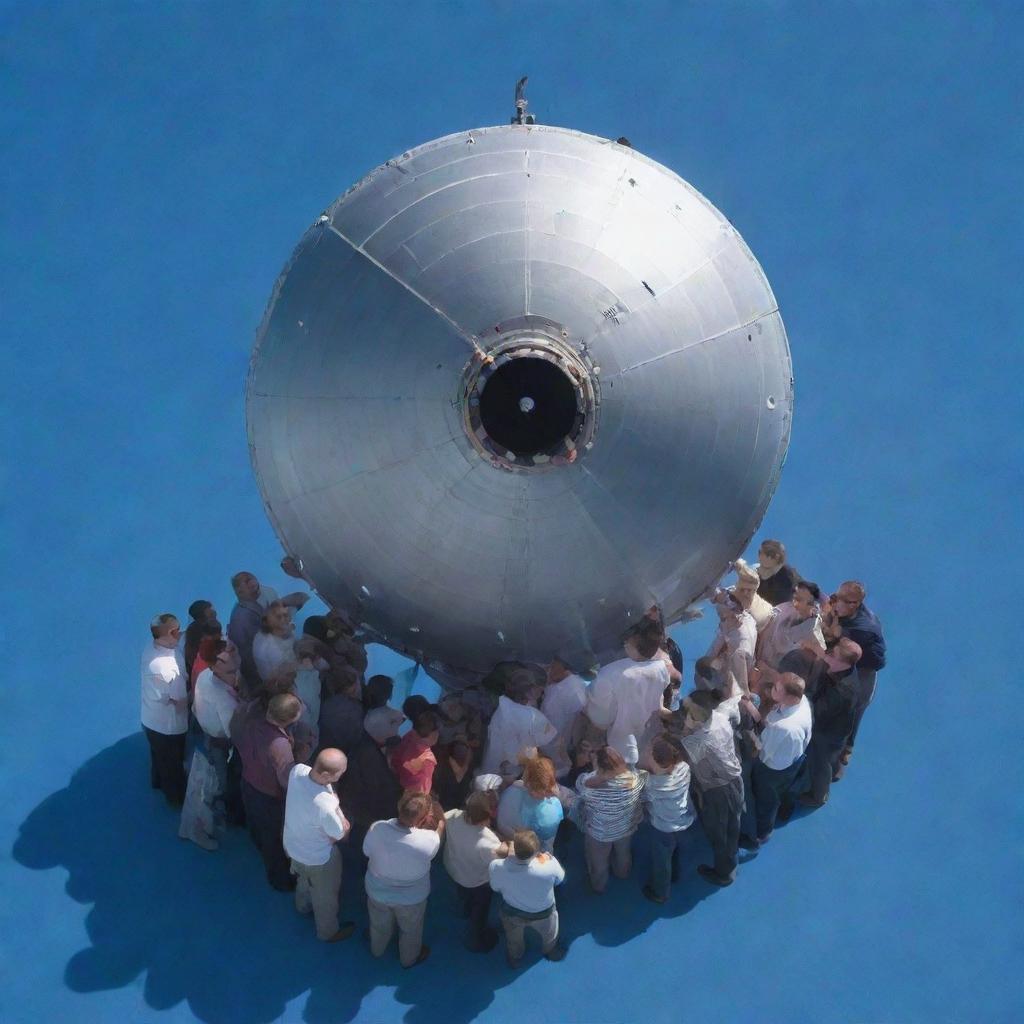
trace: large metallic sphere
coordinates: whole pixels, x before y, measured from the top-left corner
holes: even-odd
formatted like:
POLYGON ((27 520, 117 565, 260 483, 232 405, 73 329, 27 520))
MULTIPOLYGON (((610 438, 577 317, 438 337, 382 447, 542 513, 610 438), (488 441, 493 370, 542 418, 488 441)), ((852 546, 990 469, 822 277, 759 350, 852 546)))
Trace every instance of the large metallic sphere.
POLYGON ((612 657, 623 631, 656 602, 670 623, 721 576, 759 524, 777 482, 791 430, 792 382, 788 344, 774 296, 757 262, 727 219, 681 178, 626 146, 555 127, 515 125, 463 132, 426 144, 382 165, 346 193, 307 231, 276 285, 253 351, 246 401, 251 455, 265 504, 280 539, 326 601, 347 610, 390 645, 425 660, 438 676, 481 674, 504 659, 544 660, 557 652, 584 665, 612 657))

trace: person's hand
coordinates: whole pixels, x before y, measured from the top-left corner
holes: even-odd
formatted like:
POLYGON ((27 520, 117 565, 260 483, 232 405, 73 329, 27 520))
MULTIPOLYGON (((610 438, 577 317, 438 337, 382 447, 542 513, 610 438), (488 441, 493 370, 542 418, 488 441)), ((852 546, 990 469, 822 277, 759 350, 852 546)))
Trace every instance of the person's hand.
POLYGON ((290 577, 300 579, 304 578, 298 561, 290 555, 286 555, 281 561, 280 566, 283 571, 290 577))
POLYGON ((801 648, 817 656, 823 654, 826 649, 816 638, 812 636, 804 639, 801 643, 801 648))
POLYGON ((295 597, 296 601, 295 608, 300 609, 309 601, 309 594, 301 592, 296 592, 295 597))

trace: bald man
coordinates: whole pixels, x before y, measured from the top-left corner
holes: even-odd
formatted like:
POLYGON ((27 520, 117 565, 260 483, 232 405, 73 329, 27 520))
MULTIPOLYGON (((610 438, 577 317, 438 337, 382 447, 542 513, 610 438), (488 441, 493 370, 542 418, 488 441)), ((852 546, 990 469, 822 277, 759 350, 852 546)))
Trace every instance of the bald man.
POLYGON ((297 764, 291 769, 287 790, 284 827, 284 848, 291 860, 291 870, 297 877, 295 896, 296 909, 303 914, 313 912, 318 940, 336 942, 349 938, 356 927, 353 922, 338 923, 338 916, 342 871, 342 860, 337 844, 349 834, 350 826, 343 814, 333 786, 347 770, 347 757, 337 748, 327 748, 320 752, 312 766, 297 764))

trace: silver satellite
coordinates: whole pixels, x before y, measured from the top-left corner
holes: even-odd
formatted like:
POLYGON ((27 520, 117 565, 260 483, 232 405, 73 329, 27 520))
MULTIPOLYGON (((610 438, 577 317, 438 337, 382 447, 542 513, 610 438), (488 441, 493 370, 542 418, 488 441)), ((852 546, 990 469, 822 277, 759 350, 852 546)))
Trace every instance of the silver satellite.
POLYGON ((374 637, 421 662, 440 681, 479 679, 501 660, 545 661, 556 653, 582 668, 614 657, 623 632, 655 603, 672 624, 719 579, 756 530, 777 484, 790 434, 794 388, 787 339, 774 296, 758 263, 728 220, 687 182, 627 145, 531 121, 522 103, 512 124, 451 134, 387 161, 344 194, 309 228, 276 283, 256 341, 246 390, 251 459, 269 516, 284 547, 327 603, 345 610, 374 637))

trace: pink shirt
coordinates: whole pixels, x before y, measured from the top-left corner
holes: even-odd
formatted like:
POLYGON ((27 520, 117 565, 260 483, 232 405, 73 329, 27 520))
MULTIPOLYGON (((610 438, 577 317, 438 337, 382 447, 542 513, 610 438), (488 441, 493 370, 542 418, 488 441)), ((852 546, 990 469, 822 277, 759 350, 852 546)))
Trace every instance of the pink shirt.
POLYGON ((436 758, 426 741, 411 729, 395 747, 390 757, 390 763, 397 776, 399 782, 404 790, 426 793, 431 791, 434 771, 437 763, 436 758), (405 765, 425 754, 424 764, 417 770, 407 769, 405 765))

